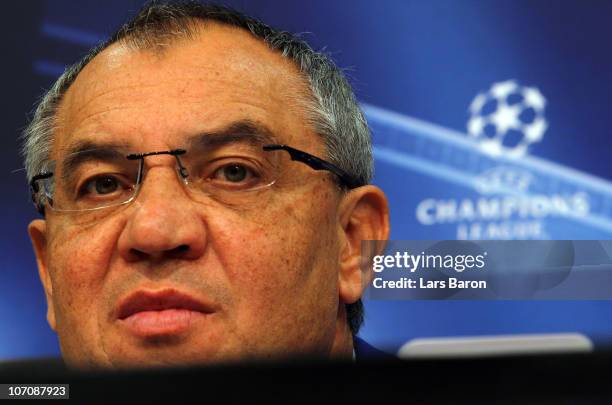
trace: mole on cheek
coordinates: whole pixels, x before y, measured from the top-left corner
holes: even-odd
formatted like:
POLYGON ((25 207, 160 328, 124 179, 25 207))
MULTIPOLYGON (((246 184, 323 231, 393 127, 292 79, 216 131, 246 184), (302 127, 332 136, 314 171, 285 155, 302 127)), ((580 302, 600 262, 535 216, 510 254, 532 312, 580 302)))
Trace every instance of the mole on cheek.
POLYGON ((292 206, 288 206, 284 208, 285 214, 288 216, 293 216, 294 214, 294 210, 292 206))

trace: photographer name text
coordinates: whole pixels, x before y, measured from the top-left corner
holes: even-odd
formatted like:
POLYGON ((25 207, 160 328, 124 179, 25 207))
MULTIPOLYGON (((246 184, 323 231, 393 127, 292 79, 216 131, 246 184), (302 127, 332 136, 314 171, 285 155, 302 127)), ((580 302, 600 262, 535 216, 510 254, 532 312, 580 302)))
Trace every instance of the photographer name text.
POLYGON ((377 289, 487 289, 487 280, 465 280, 455 277, 444 277, 448 271, 459 273, 470 272, 485 272, 487 252, 476 255, 450 254, 444 255, 419 253, 421 254, 411 254, 407 252, 397 252, 392 255, 378 255, 373 257, 372 270, 378 275, 372 279, 372 286, 377 289), (414 273, 418 271, 428 271, 427 277, 402 277, 391 280, 385 280, 382 273, 389 274, 390 270, 414 273), (435 280, 430 277, 436 275, 435 280))

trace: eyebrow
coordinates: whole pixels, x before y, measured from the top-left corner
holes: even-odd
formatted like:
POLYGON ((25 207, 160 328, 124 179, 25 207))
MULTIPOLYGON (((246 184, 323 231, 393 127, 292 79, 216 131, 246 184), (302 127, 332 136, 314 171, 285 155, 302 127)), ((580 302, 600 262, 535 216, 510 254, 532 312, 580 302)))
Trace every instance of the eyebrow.
POLYGON ((61 160, 61 171, 63 180, 70 180, 72 175, 81 164, 92 161, 120 161, 125 159, 126 153, 126 145, 113 143, 98 143, 90 141, 80 141, 67 149, 68 153, 65 158, 61 160))
MULTIPOLYGON (((234 143, 246 143, 258 146, 262 145, 279 143, 274 133, 270 129, 251 120, 243 119, 232 123, 222 129, 201 133, 187 138, 188 149, 196 148, 202 150, 210 149, 234 143)), ((62 177, 66 179, 70 177, 70 173, 74 172, 79 165, 91 161, 113 161, 125 159, 128 154, 128 143, 102 143, 89 140, 77 142, 66 149, 67 155, 62 161, 61 169, 63 173, 62 177)))
POLYGON ((222 129, 209 132, 200 133, 189 138, 187 143, 190 149, 195 148, 202 150, 214 148, 234 143, 246 143, 258 146, 268 144, 274 144, 279 143, 277 138, 271 130, 265 126, 256 123, 250 120, 239 120, 222 129))

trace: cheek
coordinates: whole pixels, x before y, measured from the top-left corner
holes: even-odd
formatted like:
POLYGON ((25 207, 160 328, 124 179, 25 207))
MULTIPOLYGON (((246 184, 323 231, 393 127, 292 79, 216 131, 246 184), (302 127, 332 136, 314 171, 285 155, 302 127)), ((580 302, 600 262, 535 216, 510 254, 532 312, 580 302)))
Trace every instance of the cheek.
POLYGON ((229 215, 220 216, 222 222, 211 224, 210 231, 216 252, 221 256, 230 279, 241 280, 247 283, 270 285, 264 281, 276 281, 277 286, 289 287, 293 283, 310 275, 317 260, 326 256, 324 251, 330 247, 328 238, 333 228, 330 215, 319 215, 326 210, 314 203, 317 199, 312 197, 307 199, 294 199, 288 202, 272 204, 263 212, 249 218, 233 218, 229 215))
POLYGON ((255 333, 265 329, 268 333, 277 328, 280 334, 287 334, 286 327, 295 322, 305 323, 303 317, 335 318, 336 308, 333 303, 337 300, 337 245, 334 209, 327 200, 311 192, 279 205, 275 210, 270 206, 254 220, 236 218, 235 222, 227 221, 230 216, 223 216, 224 221, 212 224, 210 231, 215 251, 225 271, 234 301, 237 328, 250 325, 255 333), (322 311, 326 312, 325 316, 321 316, 322 311))
POLYGON ((70 327, 77 327, 84 324, 91 328, 96 319, 93 315, 99 310, 105 307, 99 302, 102 296, 103 283, 109 267, 109 263, 113 253, 116 239, 112 224, 98 224, 95 229, 81 226, 65 226, 52 229, 49 250, 49 263, 58 315, 58 320, 75 324, 70 327))

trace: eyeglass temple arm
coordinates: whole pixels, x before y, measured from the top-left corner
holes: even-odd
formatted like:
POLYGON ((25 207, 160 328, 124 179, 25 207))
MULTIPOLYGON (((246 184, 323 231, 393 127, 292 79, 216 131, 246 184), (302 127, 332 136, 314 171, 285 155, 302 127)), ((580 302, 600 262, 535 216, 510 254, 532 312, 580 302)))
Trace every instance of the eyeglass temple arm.
POLYGON ((34 204, 38 212, 44 217, 45 215, 44 205, 37 201, 36 196, 40 189, 38 181, 43 179, 50 178, 54 174, 51 172, 43 172, 32 177, 29 184, 31 191, 31 197, 34 204))
POLYGON ((291 147, 286 145, 272 144, 274 145, 264 145, 263 147, 264 151, 284 150, 284 151, 288 152, 292 160, 301 162, 316 170, 326 170, 331 172, 338 176, 344 185, 351 189, 359 187, 364 184, 340 168, 335 165, 310 154, 291 147))

